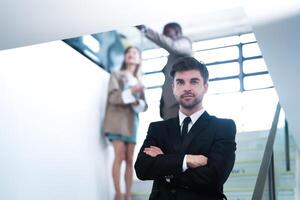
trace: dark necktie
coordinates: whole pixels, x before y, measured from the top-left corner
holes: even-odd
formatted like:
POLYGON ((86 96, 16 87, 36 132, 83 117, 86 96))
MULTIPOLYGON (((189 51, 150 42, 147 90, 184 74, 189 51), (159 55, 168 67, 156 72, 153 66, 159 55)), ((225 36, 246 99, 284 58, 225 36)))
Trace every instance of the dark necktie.
POLYGON ((186 117, 183 122, 183 125, 181 134, 182 142, 184 140, 187 135, 188 131, 188 126, 191 121, 191 118, 190 117, 186 117))

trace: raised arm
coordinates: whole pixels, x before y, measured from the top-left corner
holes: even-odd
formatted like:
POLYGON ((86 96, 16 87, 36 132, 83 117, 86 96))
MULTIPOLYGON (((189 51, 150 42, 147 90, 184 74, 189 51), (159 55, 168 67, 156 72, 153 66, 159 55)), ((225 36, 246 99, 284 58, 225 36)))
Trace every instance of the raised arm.
POLYGON ((188 56, 192 54, 192 46, 191 42, 188 38, 184 37, 180 37, 180 38, 174 40, 169 37, 168 37, 153 30, 149 28, 147 28, 144 34, 150 40, 159 46, 163 48, 169 52, 169 53, 184 56, 188 56))

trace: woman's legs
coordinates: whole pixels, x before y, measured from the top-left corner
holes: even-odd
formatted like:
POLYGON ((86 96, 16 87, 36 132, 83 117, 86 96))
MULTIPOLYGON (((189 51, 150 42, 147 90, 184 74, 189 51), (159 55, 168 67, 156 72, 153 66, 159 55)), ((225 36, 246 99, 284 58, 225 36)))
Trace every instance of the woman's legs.
POLYGON ((133 156, 134 152, 135 144, 130 143, 126 143, 125 145, 126 151, 126 160, 125 179, 126 191, 125 200, 131 200, 131 191, 133 176, 133 156))
POLYGON ((116 194, 115 195, 115 200, 121 200, 122 198, 122 196, 120 186, 120 168, 123 160, 125 160, 125 143, 121 141, 115 140, 112 141, 112 142, 114 149, 114 155, 115 155, 113 163, 112 172, 113 180, 116 194))

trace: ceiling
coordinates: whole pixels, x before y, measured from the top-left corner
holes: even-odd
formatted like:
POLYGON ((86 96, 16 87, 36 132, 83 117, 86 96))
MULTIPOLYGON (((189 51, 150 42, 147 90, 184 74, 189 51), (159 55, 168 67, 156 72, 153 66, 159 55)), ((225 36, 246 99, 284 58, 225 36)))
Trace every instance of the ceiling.
POLYGON ((64 0, 60 1, 50 0, 41 1, 35 0, 4 0, 0 2, 0 23, 1 27, 0 50, 51 41, 63 39, 111 30, 120 29, 139 24, 147 24, 160 31, 164 24, 171 21, 176 21, 182 24, 184 32, 193 39, 204 39, 237 33, 252 31, 239 0, 229 0, 225 1, 215 0, 206 1, 196 0, 177 1, 177 0, 152 1, 146 0, 128 0, 124 1, 112 0, 108 1, 100 0, 64 0))

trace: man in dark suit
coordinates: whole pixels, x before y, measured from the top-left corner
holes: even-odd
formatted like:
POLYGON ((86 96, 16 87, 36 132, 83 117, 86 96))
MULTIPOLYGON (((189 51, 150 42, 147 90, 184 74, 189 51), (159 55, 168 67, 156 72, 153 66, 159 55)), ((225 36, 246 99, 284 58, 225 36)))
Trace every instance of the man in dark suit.
POLYGON ((170 73, 173 78, 173 92, 176 99, 180 106, 179 114, 176 118, 172 118, 164 121, 154 122, 150 124, 147 136, 139 153, 135 165, 136 174, 138 178, 142 180, 154 180, 151 194, 149 199, 154 200, 212 200, 227 199, 223 193, 223 185, 227 179, 234 165, 236 145, 235 141, 236 127, 234 121, 229 119, 222 119, 209 115, 202 106, 202 100, 208 88, 208 72, 206 66, 192 57, 184 57, 177 60, 174 64, 170 73))

